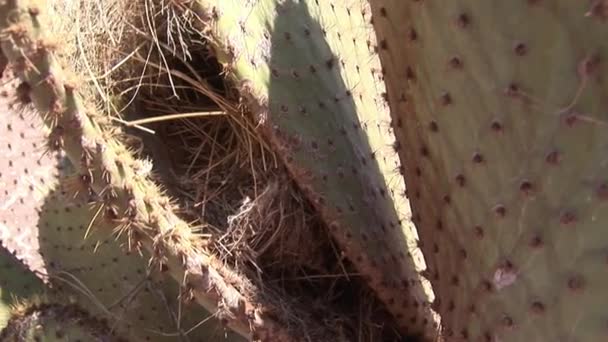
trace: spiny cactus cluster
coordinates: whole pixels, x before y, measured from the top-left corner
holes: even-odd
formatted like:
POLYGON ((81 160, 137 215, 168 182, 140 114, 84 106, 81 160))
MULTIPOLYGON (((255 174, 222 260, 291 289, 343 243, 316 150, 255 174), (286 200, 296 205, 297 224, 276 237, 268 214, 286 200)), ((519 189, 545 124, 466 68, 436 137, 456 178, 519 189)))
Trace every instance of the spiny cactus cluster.
MULTIPOLYGON (((179 23, 187 22, 188 43, 203 41, 223 68, 222 75, 255 122, 260 140, 267 142, 322 222, 332 242, 326 253, 335 253, 351 284, 369 289, 381 304, 377 314, 392 333, 369 338, 377 342, 412 336, 424 341, 600 341, 607 333, 606 261, 608 256, 605 209, 608 197, 605 152, 608 143, 606 109, 607 1, 434 1, 195 0, 166 7, 179 23)), ((289 324, 300 319, 309 327, 335 318, 337 309, 323 317, 284 317, 279 298, 292 298, 290 292, 276 293, 259 266, 256 273, 238 272, 216 242, 218 232, 210 228, 200 235, 180 206, 163 191, 162 177, 154 177, 126 140, 120 124, 97 106, 85 82, 68 80, 69 70, 49 39, 44 8, 25 0, 0 0, 0 72, 7 67, 21 82, 18 87, 6 86, 8 97, 22 105, 6 107, 1 150, 6 151, 0 176, 4 189, 0 227, 4 247, 0 249, 0 325, 3 340, 98 341, 248 340, 277 341, 323 340, 356 341, 364 336, 345 328, 325 329, 312 335, 289 324), (17 113, 24 104, 38 116, 17 113), (28 252, 18 241, 35 241, 28 252)), ((144 10, 163 1, 142 0, 144 10)), ((165 26, 154 29, 171 31, 173 19, 166 19, 165 26)), ((181 71, 168 70, 182 79, 190 79, 181 71)), ((343 300, 357 301, 347 289, 343 300)))

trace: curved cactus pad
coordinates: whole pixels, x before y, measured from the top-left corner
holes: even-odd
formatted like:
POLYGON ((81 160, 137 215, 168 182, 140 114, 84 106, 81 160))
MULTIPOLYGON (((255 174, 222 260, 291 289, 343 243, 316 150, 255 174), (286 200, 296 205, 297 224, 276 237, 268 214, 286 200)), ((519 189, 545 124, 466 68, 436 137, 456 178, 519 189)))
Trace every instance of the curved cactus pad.
POLYGON ((415 218, 429 267, 428 273, 438 298, 435 304, 442 317, 446 341, 605 341, 608 328, 607 264, 608 252, 608 188, 606 151, 608 147, 608 82, 608 33, 606 1, 509 1, 489 0, 420 1, 374 0, 374 22, 378 31, 380 52, 386 72, 389 100, 396 121, 402 120, 397 134, 404 148, 402 155, 415 218))
POLYGON ((313 1, 282 1, 270 0, 250 2, 217 0, 198 0, 198 10, 210 35, 219 59, 234 77, 260 123, 262 131, 278 151, 294 178, 316 206, 342 250, 392 313, 405 332, 434 334, 436 327, 429 305, 433 298, 429 286, 417 272, 425 268, 412 224, 397 153, 399 147, 393 138, 389 113, 384 101, 379 62, 370 44, 374 37, 368 19, 369 10, 363 2, 313 1))

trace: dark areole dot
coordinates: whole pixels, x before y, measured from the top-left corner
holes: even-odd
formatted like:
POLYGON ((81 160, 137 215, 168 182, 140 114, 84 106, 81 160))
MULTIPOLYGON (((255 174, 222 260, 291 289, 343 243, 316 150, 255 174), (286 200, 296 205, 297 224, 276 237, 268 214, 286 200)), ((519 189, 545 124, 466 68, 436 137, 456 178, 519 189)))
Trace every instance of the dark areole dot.
POLYGON ((576 216, 573 212, 569 211, 564 211, 560 216, 560 223, 563 225, 570 225, 576 222, 577 221, 577 217, 576 216))
POLYGON ((491 127, 492 131, 497 132, 501 132, 503 131, 503 127, 502 123, 496 120, 491 123, 491 127))
POLYGON ((417 31, 413 28, 410 28, 409 33, 409 39, 412 41, 416 41, 418 39, 418 35, 417 31))
POLYGON ((484 157, 479 152, 475 152, 473 156, 472 161, 477 164, 483 163, 484 161, 484 157))
POLYGON ((460 57, 456 56, 455 56, 451 58, 450 57, 449 64, 453 69, 460 69, 463 67, 463 63, 460 57))
POLYGON ((532 303, 530 307, 532 312, 535 314, 543 314, 545 311, 545 307, 543 303, 539 301, 536 301, 532 303))
POLYGON ((543 241, 541 237, 542 236, 536 235, 532 237, 532 238, 530 241, 530 246, 533 248, 539 248, 543 246, 543 241))
POLYGON ((460 187, 464 187, 466 183, 466 179, 464 175, 460 174, 458 174, 455 178, 456 182, 460 187))
POLYGON ((441 104, 445 106, 452 104, 452 99, 451 95, 447 92, 445 92, 441 95, 440 100, 441 98, 441 104))
POLYGON ((523 56, 527 54, 528 50, 527 45, 522 42, 519 42, 514 45, 514 52, 519 56, 523 56))
POLYGON ((559 163, 561 159, 561 155, 559 151, 555 150, 550 152, 545 156, 545 160, 548 164, 555 165, 559 164, 559 163))
POLYGON ((597 188, 596 189, 596 193, 597 197, 601 200, 608 200, 608 183, 604 183, 606 182, 599 184, 597 188))
POLYGON ((465 28, 469 26, 470 24, 470 18, 466 13, 462 13, 458 16, 457 21, 457 25, 461 28, 465 28))
POLYGON ((530 181, 526 180, 525 180, 520 183, 520 191, 526 195, 528 195, 532 193, 533 191, 533 185, 530 181))
POLYGON ((513 327, 514 326, 514 322, 512 318, 508 316, 504 316, 501 320, 501 323, 504 327, 509 328, 513 327))
POLYGON ((480 226, 475 226, 474 229, 474 233, 477 238, 482 239, 485 235, 484 229, 480 226))
POLYGON ((574 275, 569 278, 567 282, 567 285, 570 290, 574 292, 579 292, 583 290, 585 285, 584 279, 579 275, 574 275))

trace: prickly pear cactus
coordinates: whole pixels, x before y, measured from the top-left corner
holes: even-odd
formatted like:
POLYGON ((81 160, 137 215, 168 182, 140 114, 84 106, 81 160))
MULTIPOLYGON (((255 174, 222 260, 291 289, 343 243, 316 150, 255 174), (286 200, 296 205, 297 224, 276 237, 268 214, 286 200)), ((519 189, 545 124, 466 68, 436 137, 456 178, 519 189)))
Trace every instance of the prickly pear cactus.
POLYGON ((58 342, 86 341, 97 342, 114 341, 123 342, 127 340, 125 340, 115 335, 109 327, 102 321, 96 319, 78 307, 73 305, 50 304, 40 303, 24 307, 20 312, 16 312, 6 328, 0 335, 1 341, 10 342, 33 341, 58 342))
POLYGON ((405 332, 434 334, 437 326, 428 304, 432 299, 431 291, 418 273, 425 265, 417 246, 396 151, 401 148, 391 135, 390 117, 382 97, 384 88, 380 80, 380 66, 368 40, 373 34, 367 20, 369 10, 361 1, 345 3, 336 1, 280 1, 272 0, 248 2, 237 1, 199 0, 194 8, 203 19, 204 33, 214 43, 217 56, 240 86, 241 94, 247 99, 260 124, 262 131, 279 152, 294 178, 320 211, 343 252, 352 262, 397 319, 405 332), (404 293, 412 294, 412 301, 405 298, 404 293))
POLYGON ((606 151, 608 144, 607 90, 608 58, 608 5, 606 1, 484 1, 478 0, 432 1, 375 0, 371 1, 395 128, 400 142, 409 194, 437 300, 435 305, 442 316, 444 335, 448 341, 604 341, 607 331, 608 279, 605 275, 608 246, 608 193, 606 151))
POLYGON ((83 85, 76 81, 69 81, 65 71, 60 66, 60 60, 53 51, 53 46, 45 35, 45 28, 48 22, 43 10, 32 1, 22 0, 0 1, 0 45, 3 53, 23 83, 24 95, 30 99, 50 131, 48 145, 54 150, 64 150, 79 174, 73 178, 68 190, 68 195, 85 198, 94 194, 104 206, 97 217, 109 231, 115 229, 124 233, 131 248, 143 248, 151 254, 150 264, 157 270, 165 270, 201 305, 210 311, 219 314, 229 327, 245 337, 253 336, 278 340, 293 340, 287 331, 265 312, 267 303, 260 303, 244 297, 240 291, 246 286, 241 278, 205 250, 204 241, 192 230, 190 226, 176 215, 173 204, 151 180, 143 163, 135 158, 120 140, 117 128, 108 123, 108 118, 99 113, 92 104, 93 100, 86 101, 81 97, 83 85))
POLYGON ((38 295, 42 295, 45 290, 45 287, 41 280, 33 273, 13 254, 4 247, 0 245, 0 331, 6 326, 12 314, 14 306, 25 300, 32 298, 38 295))

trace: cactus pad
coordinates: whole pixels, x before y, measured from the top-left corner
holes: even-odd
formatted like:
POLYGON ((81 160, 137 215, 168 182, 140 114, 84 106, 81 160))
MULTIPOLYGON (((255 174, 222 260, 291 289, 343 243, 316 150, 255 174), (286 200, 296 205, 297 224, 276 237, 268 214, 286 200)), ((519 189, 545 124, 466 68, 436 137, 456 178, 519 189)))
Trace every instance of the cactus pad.
POLYGON ((0 154, 2 158, 0 165, 0 239, 5 247, 13 252, 33 270, 43 272, 42 261, 38 253, 38 237, 36 226, 40 207, 49 188, 55 185, 59 164, 55 153, 44 153, 46 146, 46 132, 43 122, 37 114, 14 103, 18 100, 15 95, 18 84, 11 72, 6 71, 0 79, 0 113, 3 119, 0 125, 0 154))
POLYGON ((406 332, 435 334, 435 319, 428 305, 433 296, 427 284, 418 273, 425 265, 417 246, 396 152, 399 148, 391 134, 390 117, 382 95, 384 89, 380 77, 380 66, 369 40, 374 37, 368 21, 369 10, 362 2, 312 1, 281 1, 271 0, 254 2, 199 0, 196 10, 204 20, 205 37, 210 36, 219 60, 232 75, 257 118, 262 131, 282 157, 291 174, 318 209, 340 247, 384 303, 406 332), (404 291, 410 293, 414 300, 405 300, 404 291))
POLYGON ((420 1, 372 0, 379 49, 386 76, 389 100, 399 141, 404 148, 401 153, 416 224, 429 268, 427 272, 437 296, 435 305, 442 317, 446 341, 604 341, 607 332, 608 278, 604 273, 608 254, 606 155, 608 144, 607 90, 608 54, 606 1, 474 1, 420 1))
POLYGON ((200 306, 186 303, 179 303, 180 291, 178 284, 164 275, 151 271, 148 266, 149 255, 144 251, 124 252, 128 243, 124 235, 117 240, 111 228, 96 216, 100 207, 100 203, 74 203, 74 200, 57 191, 53 191, 48 195, 40 213, 40 247, 52 284, 78 297, 78 304, 96 316, 106 318, 109 326, 121 332, 121 336, 130 336, 130 340, 172 341, 181 334, 195 340, 238 340, 238 338, 225 330, 215 318, 209 319, 210 314, 200 306), (207 322, 189 331, 202 321, 207 322))

